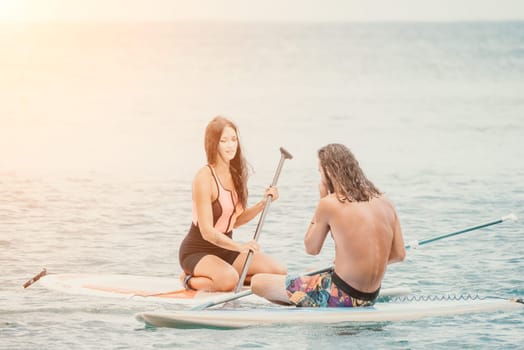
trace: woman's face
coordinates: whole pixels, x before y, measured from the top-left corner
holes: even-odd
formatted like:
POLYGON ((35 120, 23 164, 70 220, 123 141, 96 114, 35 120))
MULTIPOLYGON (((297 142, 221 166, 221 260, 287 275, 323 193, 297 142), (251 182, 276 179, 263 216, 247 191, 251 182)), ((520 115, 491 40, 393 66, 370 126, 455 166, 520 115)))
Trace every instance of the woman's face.
POLYGON ((237 135, 235 131, 232 127, 226 126, 223 130, 218 146, 218 154, 224 161, 229 162, 235 157, 238 146, 238 142, 237 135))

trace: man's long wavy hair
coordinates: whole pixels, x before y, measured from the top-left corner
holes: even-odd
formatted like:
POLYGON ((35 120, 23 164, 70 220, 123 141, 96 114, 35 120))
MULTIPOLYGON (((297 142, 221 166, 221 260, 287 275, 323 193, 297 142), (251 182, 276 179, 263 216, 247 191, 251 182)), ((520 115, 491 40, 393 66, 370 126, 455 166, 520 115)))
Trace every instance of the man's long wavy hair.
POLYGON ((235 124, 231 121, 221 116, 217 116, 209 122, 206 128, 205 135, 205 150, 208 164, 212 165, 216 164, 218 153, 218 147, 224 128, 228 126, 234 130, 237 136, 238 142, 235 157, 230 162, 230 170, 239 201, 242 205, 246 209, 248 193, 247 186, 248 172, 247 163, 243 155, 240 143, 238 130, 235 124))
POLYGON ((364 174, 353 154, 347 147, 341 144, 329 144, 318 150, 318 157, 322 168, 328 180, 328 187, 330 192, 335 193, 339 201, 360 202, 369 200, 382 194, 364 174))

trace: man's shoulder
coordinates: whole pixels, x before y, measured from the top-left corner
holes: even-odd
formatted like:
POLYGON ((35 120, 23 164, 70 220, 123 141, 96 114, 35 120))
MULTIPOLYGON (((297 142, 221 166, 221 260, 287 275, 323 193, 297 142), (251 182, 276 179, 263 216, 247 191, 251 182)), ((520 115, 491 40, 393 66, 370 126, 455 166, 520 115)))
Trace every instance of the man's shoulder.
POLYGON ((397 214, 396 215, 396 210, 394 205, 389 198, 384 195, 380 195, 379 197, 376 197, 377 208, 380 212, 385 213, 389 213, 388 217, 395 218, 397 214))
POLYGON ((382 203, 385 205, 392 207, 393 207, 393 203, 392 202, 385 194, 382 194, 375 198, 377 199, 382 203))

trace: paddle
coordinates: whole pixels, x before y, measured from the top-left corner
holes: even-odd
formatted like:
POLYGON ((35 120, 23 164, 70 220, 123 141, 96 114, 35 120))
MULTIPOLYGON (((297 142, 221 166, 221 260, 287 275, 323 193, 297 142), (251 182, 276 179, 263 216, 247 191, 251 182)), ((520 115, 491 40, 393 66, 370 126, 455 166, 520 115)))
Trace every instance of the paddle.
MULTIPOLYGON (((248 269, 251 263, 253 252, 251 249, 248 254, 241 273, 235 292, 236 293, 240 292, 246 278, 248 269)), ((271 194, 267 199, 256 228, 253 240, 257 241, 259 237, 265 218, 272 200, 271 194)), ((287 151, 281 147, 280 148, 281 157, 274 176, 271 186, 276 186, 283 164, 286 159, 292 159, 292 155, 287 151)))
MULTIPOLYGON (((465 233, 497 224, 501 223, 508 220, 513 221, 517 221, 517 216, 511 213, 498 219, 488 222, 456 231, 450 233, 419 241, 413 241, 405 246, 406 249, 415 248, 419 246, 431 243, 440 240, 465 233)), ((192 307, 191 310, 201 310, 227 302, 235 300, 252 294, 251 289, 243 292, 228 296, 192 307)), ((322 269, 306 273, 305 275, 313 275, 331 270, 334 267, 330 266, 322 269)))
POLYGON ((410 248, 415 249, 420 246, 440 240, 472 231, 490 226, 501 223, 508 220, 513 221, 517 221, 517 215, 511 213, 505 216, 504 216, 499 219, 488 222, 474 226, 469 227, 461 230, 452 232, 447 234, 419 241, 415 240, 410 242, 404 247, 409 250, 410 248))
POLYGON ((42 271, 23 284, 23 287, 26 288, 27 288, 36 282, 42 277, 46 275, 47 275, 47 270, 44 268, 42 271))

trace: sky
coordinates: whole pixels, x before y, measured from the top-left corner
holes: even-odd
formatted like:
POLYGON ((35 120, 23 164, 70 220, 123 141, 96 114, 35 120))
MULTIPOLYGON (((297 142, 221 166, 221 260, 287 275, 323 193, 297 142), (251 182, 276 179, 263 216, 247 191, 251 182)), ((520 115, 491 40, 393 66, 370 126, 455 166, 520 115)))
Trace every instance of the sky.
POLYGON ((524 20, 524 0, 309 0, 263 0, 257 1, 241 0, 70 0, 0 0, 0 21, 82 21, 86 20, 103 21, 142 21, 203 20, 273 21, 437 21, 524 20))

